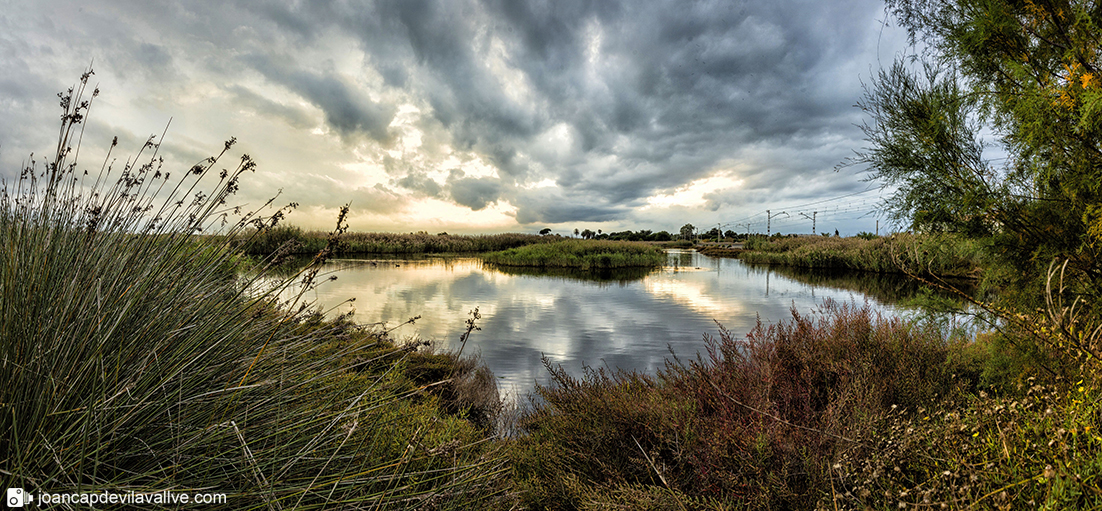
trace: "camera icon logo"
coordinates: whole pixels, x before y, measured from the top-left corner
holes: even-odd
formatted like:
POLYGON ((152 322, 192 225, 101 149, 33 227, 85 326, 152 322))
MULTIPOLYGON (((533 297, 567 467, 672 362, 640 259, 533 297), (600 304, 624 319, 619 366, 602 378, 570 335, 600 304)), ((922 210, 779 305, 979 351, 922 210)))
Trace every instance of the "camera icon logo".
POLYGON ((28 503, 33 502, 33 497, 25 492, 23 488, 8 488, 6 493, 5 502, 8 508, 23 508, 28 503))

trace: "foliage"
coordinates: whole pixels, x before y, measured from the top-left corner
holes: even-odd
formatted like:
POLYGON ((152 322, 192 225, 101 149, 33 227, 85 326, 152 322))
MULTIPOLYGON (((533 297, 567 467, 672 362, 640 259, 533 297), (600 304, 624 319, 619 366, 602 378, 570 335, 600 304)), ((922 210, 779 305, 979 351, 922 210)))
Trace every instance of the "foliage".
POLYGON ((595 239, 605 239, 621 241, 670 241, 674 239, 672 235, 666 231, 653 232, 652 230, 643 230, 633 231, 629 230, 605 233, 600 233, 600 229, 595 239))
POLYGON ((662 249, 649 245, 630 242, 598 240, 589 241, 577 240, 563 240, 558 242, 526 246, 483 255, 484 261, 500 266, 520 266, 561 268, 600 269, 638 267, 655 267, 665 264, 667 257, 662 249))
POLYGON ((97 176, 85 177, 76 160, 83 121, 92 101, 83 99, 90 70, 75 89, 62 94, 62 130, 56 153, 40 167, 32 160, 17 182, 0 192, 0 431, 1 486, 57 492, 144 492, 201 489, 228 493, 228 508, 290 507, 301 508, 363 507, 406 508, 413 502, 444 508, 465 508, 503 493, 495 478, 502 464, 468 420, 442 413, 439 397, 423 396, 401 373, 413 348, 403 348, 341 320, 324 322, 296 297, 283 309, 271 300, 293 280, 309 290, 326 251, 302 271, 283 280, 260 273, 243 282, 234 274, 240 259, 232 244, 251 225, 273 226, 275 220, 250 213, 219 231, 226 202, 253 164, 246 154, 232 172, 215 169, 234 143, 185 172, 163 173, 153 138, 119 170, 105 163, 97 176))
POLYGON ((689 240, 693 238, 694 233, 696 229, 692 224, 686 224, 681 227, 679 232, 681 240, 689 240))
MULTIPOLYGON (((532 244, 553 242, 561 238, 554 236, 532 235, 514 233, 468 236, 443 233, 432 235, 425 232, 404 234, 355 232, 344 234, 334 251, 334 255, 343 255, 367 253, 382 254, 467 253, 497 251, 532 244)), ((303 231, 299 226, 279 225, 259 233, 246 232, 240 236, 244 252, 256 256, 267 256, 280 251, 286 254, 313 254, 325 246, 329 234, 321 231, 303 231)))
POLYGON ((718 339, 706 336, 706 354, 688 362, 673 359, 655 376, 590 368, 580 380, 549 364, 553 385, 537 387, 538 397, 519 421, 526 434, 512 448, 516 483, 530 507, 583 508, 582 502, 618 502, 626 495, 640 495, 661 508, 807 509, 830 493, 830 465, 864 439, 877 437, 879 423, 895 407, 917 407, 968 390, 977 382, 980 366, 959 355, 964 346, 956 341, 947 343, 937 331, 877 316, 869 308, 827 303, 818 319, 794 312, 791 321, 769 326, 760 323, 743 341, 722 330, 718 339))
POLYGON ((913 414, 899 408, 883 419, 884 435, 846 454, 833 468, 836 492, 832 503, 824 499, 821 508, 864 509, 871 505, 893 504, 897 507, 952 508, 977 507, 1000 509, 1096 509, 1102 506, 1102 438, 1098 433, 1102 416, 1097 389, 1081 385, 1060 388, 1036 383, 1030 379, 1013 392, 1001 397, 982 392, 956 407, 938 409, 920 408, 913 414))
POLYGON ((989 237, 1002 266, 1008 269, 1004 297, 1027 311, 1041 306, 1047 265, 1054 260, 1069 260, 1067 292, 1087 298, 1089 309, 1096 309, 1102 289, 1102 266, 1098 259, 1102 229, 1102 116, 1098 115, 1102 99, 1102 45, 1097 44, 1102 13, 1092 1, 1045 2, 1000 0, 888 0, 888 8, 926 50, 920 77, 899 61, 871 83, 861 104, 872 119, 864 126, 871 147, 854 160, 870 166, 871 176, 898 187, 889 204, 898 218, 908 218, 916 228, 959 232, 974 238, 989 237), (984 129, 994 133, 1007 157, 998 167, 983 153, 987 145, 979 136, 984 129))
POLYGON ((752 264, 774 264, 810 268, 827 268, 892 273, 920 273, 937 275, 944 278, 978 278, 982 269, 989 266, 986 247, 982 241, 975 241, 953 234, 923 235, 897 234, 890 237, 864 238, 810 237, 781 238, 775 241, 768 241, 763 237, 754 237, 745 245, 747 250, 738 254, 739 259, 752 264))

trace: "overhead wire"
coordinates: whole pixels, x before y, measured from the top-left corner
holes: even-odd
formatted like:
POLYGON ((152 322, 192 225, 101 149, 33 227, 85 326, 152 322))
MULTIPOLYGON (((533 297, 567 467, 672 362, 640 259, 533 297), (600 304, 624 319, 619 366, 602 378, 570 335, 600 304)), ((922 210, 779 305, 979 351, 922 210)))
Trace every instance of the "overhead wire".
POLYGON ((881 202, 879 197, 861 197, 855 200, 842 201, 880 190, 879 186, 871 185, 863 190, 823 199, 781 207, 774 207, 724 224, 750 230, 770 230, 774 232, 799 224, 807 223, 808 219, 798 216, 802 213, 813 213, 815 223, 826 221, 837 222, 847 220, 856 220, 877 213, 876 206, 881 202), (778 216, 775 212, 787 212, 786 216, 778 216), (808 209, 816 205, 823 209, 808 209))

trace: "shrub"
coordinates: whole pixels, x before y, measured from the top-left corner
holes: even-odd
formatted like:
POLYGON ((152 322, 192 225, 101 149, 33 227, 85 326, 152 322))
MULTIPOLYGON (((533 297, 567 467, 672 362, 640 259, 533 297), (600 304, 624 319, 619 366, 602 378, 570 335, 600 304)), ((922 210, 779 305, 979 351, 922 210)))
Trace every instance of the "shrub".
POLYGON ((957 394, 978 376, 952 355, 960 346, 945 341, 937 330, 877 316, 870 308, 826 303, 818 320, 793 312, 792 320, 771 326, 760 324, 741 341, 722 328, 719 338, 705 337, 706 353, 686 363, 674 358, 654 377, 633 373, 589 369, 580 380, 570 377, 560 368, 549 367, 553 384, 537 387, 538 398, 520 419, 521 429, 529 434, 514 449, 515 477, 523 496, 533 506, 569 506, 583 496, 611 502, 626 492, 660 495, 687 507, 725 504, 751 509, 810 508, 830 492, 829 467, 848 449, 877 433, 877 423, 894 408, 926 406, 957 394))

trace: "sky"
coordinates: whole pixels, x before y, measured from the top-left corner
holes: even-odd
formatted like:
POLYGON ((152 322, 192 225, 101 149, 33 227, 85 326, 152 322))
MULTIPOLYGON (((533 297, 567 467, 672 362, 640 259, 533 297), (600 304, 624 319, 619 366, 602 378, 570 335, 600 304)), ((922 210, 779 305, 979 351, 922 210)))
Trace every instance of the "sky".
POLYGON ((56 93, 71 87, 90 64, 100 93, 93 102, 80 154, 81 167, 99 169, 113 136, 120 140, 115 157, 136 153, 148 137, 168 130, 161 147, 167 169, 185 169, 220 150, 231 136, 239 140, 231 156, 248 153, 259 167, 243 181, 236 201, 257 206, 278 193, 277 203, 298 202, 288 221, 312 230, 332 228, 340 206, 349 202, 351 231, 478 233, 641 229, 677 231, 683 224, 765 233, 768 209, 771 232, 806 233, 839 230, 843 235, 886 228, 877 208, 880 185, 865 180, 866 169, 837 166, 866 145, 860 128, 862 84, 907 49, 905 32, 891 24, 882 3, 874 0, 654 1, 361 0, 272 2, 227 0, 222 2, 0 0, 0 176, 10 182, 32 153, 45 154, 56 141, 59 111, 56 93))

